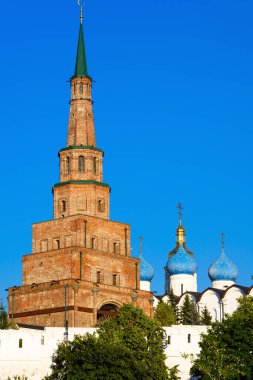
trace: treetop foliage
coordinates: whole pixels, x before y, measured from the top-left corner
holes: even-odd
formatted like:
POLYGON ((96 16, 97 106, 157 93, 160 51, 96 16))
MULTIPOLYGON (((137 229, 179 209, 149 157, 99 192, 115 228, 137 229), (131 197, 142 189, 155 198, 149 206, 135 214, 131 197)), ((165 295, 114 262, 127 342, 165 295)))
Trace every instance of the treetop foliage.
POLYGON ((121 380, 125 379, 130 380, 167 380, 165 379, 177 380, 177 368, 174 368, 169 371, 165 364, 165 356, 162 347, 164 332, 159 325, 144 314, 142 310, 131 305, 124 305, 118 312, 116 317, 106 320, 98 329, 94 335, 88 334, 84 336, 76 336, 73 341, 60 343, 53 357, 52 370, 52 374, 46 377, 47 380, 54 380, 58 379, 65 380, 121 380))
POLYGON ((231 315, 227 315, 223 321, 213 323, 209 329, 207 334, 203 334, 200 343, 200 347, 201 351, 194 363, 190 374, 197 376, 201 376, 201 379, 230 380, 245 379, 252 380, 253 376, 253 297, 244 297, 239 299, 239 308, 231 315))
POLYGON ((8 315, 2 303, 0 305, 0 329, 8 329, 8 315))
POLYGON ((169 302, 167 303, 161 301, 160 300, 155 311, 154 316, 155 321, 161 325, 162 326, 170 326, 176 324, 177 320, 176 315, 174 309, 169 302))
POLYGON ((199 315, 196 306, 194 302, 189 296, 187 293, 184 299, 183 304, 180 311, 180 322, 185 325, 197 325, 201 324, 200 316, 199 315))

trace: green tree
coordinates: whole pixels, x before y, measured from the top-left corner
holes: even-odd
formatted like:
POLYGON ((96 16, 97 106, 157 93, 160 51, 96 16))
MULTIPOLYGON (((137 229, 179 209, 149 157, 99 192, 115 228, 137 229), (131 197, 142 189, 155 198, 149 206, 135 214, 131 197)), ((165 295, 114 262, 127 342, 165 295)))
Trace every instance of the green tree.
POLYGON ((2 303, 1 302, 0 309, 0 329, 8 329, 8 316, 6 311, 2 303))
POLYGON ((176 319, 177 324, 179 321, 180 323, 180 315, 177 304, 177 300, 174 294, 173 290, 172 288, 168 295, 169 299, 169 301, 168 301, 173 308, 175 313, 176 319))
POLYGON ((154 314, 154 318, 156 322, 162 326, 170 326, 174 324, 176 324, 176 315, 174 309, 169 302, 167 303, 160 301, 158 304, 154 314))
POLYGON ((45 379, 50 380, 54 380, 58 379, 67 380, 119 380, 123 379, 132 380, 150 380, 154 379, 159 380, 171 379, 176 380, 177 373, 177 369, 171 369, 172 372, 171 377, 165 363, 165 355, 162 348, 162 344, 164 332, 159 325, 144 314, 142 310, 131 305, 124 305, 118 312, 117 316, 106 321, 100 326, 94 335, 76 336, 73 341, 60 343, 57 350, 53 356, 52 370, 52 374, 45 379))
POLYGON ((201 324, 206 325, 211 325, 212 321, 212 317, 209 311, 206 306, 205 306, 201 313, 201 314, 200 318, 201 324))
POLYGON ((179 374, 178 365, 175 366, 169 369, 169 379, 172 380, 180 380, 181 378, 180 379, 179 374))
POLYGON ((171 289, 168 295, 169 301, 169 302, 173 308, 175 312, 176 313, 177 313, 177 309, 176 298, 174 294, 173 289, 171 289))
POLYGON ((180 322, 185 325, 199 325, 200 323, 200 318, 195 304, 193 300, 191 299, 190 298, 188 294, 186 294, 183 304, 180 311, 180 322))
POLYGON ((226 316, 223 322, 215 322, 209 329, 207 334, 202 335, 200 346, 201 351, 194 363, 190 374, 197 376, 201 376, 201 379, 229 380, 246 379, 253 379, 253 301, 252 296, 239 299, 240 306, 232 315, 226 316))

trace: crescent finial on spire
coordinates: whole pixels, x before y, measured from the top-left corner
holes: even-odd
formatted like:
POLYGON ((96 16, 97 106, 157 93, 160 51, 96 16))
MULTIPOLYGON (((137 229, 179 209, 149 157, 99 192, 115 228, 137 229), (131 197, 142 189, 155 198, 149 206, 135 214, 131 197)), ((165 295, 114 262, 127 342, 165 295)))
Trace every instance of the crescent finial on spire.
POLYGON ((85 3, 81 2, 81 0, 78 0, 78 4, 80 7, 80 22, 82 25, 83 21, 83 10, 84 4, 85 3))

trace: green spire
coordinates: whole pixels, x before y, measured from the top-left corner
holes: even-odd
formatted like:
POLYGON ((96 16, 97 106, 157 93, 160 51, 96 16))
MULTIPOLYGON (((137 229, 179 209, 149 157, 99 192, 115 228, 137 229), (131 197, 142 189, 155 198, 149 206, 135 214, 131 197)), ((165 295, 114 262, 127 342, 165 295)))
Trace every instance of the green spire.
POLYGON ((87 64, 86 59, 85 49, 84 40, 84 36, 82 23, 81 22, 80 26, 78 44, 76 61, 75 72, 74 77, 86 77, 90 78, 88 74, 87 64))

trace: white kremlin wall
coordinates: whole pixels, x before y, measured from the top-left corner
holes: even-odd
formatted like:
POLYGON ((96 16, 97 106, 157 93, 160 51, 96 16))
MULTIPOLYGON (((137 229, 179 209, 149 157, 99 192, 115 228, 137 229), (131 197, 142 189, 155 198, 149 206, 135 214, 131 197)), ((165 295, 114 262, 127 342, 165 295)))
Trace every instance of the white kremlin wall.
MULTIPOLYGON (((52 355, 57 347, 58 342, 62 341, 64 337, 64 328, 56 328, 52 327, 41 330, 27 329, 21 328, 17 330, 0 330, 0 380, 7 380, 8 377, 21 376, 25 376, 30 380, 40 380, 46 375, 50 373, 50 367, 52 355), (22 339, 22 349, 20 346, 22 339)), ((165 350, 167 358, 166 363, 169 368, 179 364, 180 376, 182 380, 190 379, 189 372, 191 365, 190 359, 184 359, 181 354, 197 354, 199 351, 199 346, 200 334, 207 331, 207 326, 196 326, 177 325, 164 328, 170 341, 165 350)), ((69 328, 69 339, 72 340, 75 334, 80 334, 93 333, 97 330, 93 328, 69 328)))

